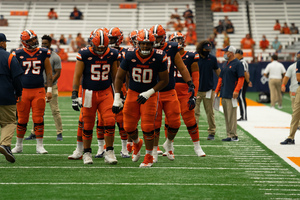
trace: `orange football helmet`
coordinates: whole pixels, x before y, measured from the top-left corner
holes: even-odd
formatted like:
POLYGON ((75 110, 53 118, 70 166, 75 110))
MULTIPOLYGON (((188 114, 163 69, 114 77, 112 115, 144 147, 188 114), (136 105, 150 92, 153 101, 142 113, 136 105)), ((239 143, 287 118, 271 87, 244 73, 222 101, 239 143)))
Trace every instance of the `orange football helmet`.
POLYGON ((109 39, 106 33, 101 29, 95 33, 91 42, 93 49, 94 53, 101 55, 104 54, 107 49, 109 43, 109 39))
POLYGON ((153 33, 150 30, 144 29, 140 30, 139 29, 137 36, 138 47, 141 54, 145 55, 149 55, 152 52, 155 41, 155 37, 153 33), (145 43, 149 43, 147 44, 145 46, 145 43), (150 46, 149 44, 150 42, 150 46))
POLYGON ((129 37, 129 41, 133 46, 133 47, 137 48, 137 38, 138 30, 135 30, 131 32, 128 37, 129 37))
POLYGON ((154 47, 159 47, 164 45, 166 37, 166 32, 162 25, 156 24, 156 25, 151 27, 150 29, 153 33, 156 39, 156 41, 154 45, 154 47))
POLYGON ((182 48, 186 46, 185 43, 185 37, 182 33, 178 32, 174 32, 169 38, 169 40, 173 42, 177 42, 178 43, 178 47, 182 48))
POLYGON ((96 29, 94 29, 91 33, 88 39, 88 45, 89 43, 92 47, 93 46, 92 41, 93 38, 99 30, 103 30, 106 34, 108 33, 108 29, 104 27, 96 29))
POLYGON ((109 42, 110 46, 115 47, 119 47, 120 45, 123 41, 123 32, 117 27, 113 27, 115 28, 111 28, 108 32, 108 34, 109 42))
POLYGON ((37 36, 34 31, 30 30, 26 30, 22 32, 20 37, 21 41, 21 42, 24 46, 27 49, 32 50, 38 47, 39 45, 38 39, 37 36))

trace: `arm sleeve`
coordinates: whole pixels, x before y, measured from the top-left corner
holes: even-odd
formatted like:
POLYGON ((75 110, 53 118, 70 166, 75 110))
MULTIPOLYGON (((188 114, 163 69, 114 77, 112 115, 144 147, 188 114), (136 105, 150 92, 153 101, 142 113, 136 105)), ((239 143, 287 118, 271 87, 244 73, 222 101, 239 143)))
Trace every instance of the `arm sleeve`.
POLYGON ((15 77, 12 82, 13 85, 15 90, 15 95, 18 97, 22 96, 22 88, 23 90, 21 79, 21 75, 20 75, 16 77, 15 77))
POLYGON ((219 77, 216 89, 215 88, 215 93, 218 93, 220 91, 222 82, 222 79, 223 78, 219 77))
POLYGON ((237 92, 238 93, 243 86, 244 82, 245 77, 244 79, 244 77, 239 77, 238 80, 238 82, 234 90, 234 92, 237 92))
POLYGON ((192 79, 195 86, 195 96, 197 96, 197 94, 199 86, 199 71, 194 71, 196 72, 192 72, 192 79))

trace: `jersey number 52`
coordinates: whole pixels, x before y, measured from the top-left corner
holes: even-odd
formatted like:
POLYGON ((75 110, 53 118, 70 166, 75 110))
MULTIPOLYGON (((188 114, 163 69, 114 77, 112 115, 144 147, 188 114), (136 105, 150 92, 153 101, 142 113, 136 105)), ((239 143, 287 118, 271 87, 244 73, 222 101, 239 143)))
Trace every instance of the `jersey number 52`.
POLYGON ((95 81, 99 81, 101 80, 103 81, 108 80, 110 71, 110 64, 105 64, 101 65, 97 64, 92 64, 91 67, 91 80, 95 81), (97 70, 97 69, 101 69, 102 70, 97 70))

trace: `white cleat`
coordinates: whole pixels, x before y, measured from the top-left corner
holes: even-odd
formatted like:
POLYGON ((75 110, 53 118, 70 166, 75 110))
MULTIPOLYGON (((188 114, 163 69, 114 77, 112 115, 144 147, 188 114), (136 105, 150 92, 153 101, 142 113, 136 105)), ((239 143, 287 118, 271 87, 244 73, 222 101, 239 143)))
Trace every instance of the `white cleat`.
POLYGON ((165 148, 165 153, 168 159, 172 161, 176 158, 175 157, 174 154, 172 150, 173 148, 172 149, 173 144, 174 143, 172 143, 168 145, 167 142, 167 140, 163 145, 164 150, 165 148))
POLYGON ((73 160, 78 160, 82 159, 83 155, 83 152, 78 150, 77 147, 73 152, 73 154, 69 156, 68 155, 68 159, 73 160))
POLYGON ((106 151, 104 155, 105 159, 104 161, 107 163, 112 164, 117 164, 117 162, 118 162, 116 158, 113 150, 108 150, 110 151, 106 151))
POLYGON ((157 151, 158 155, 162 155, 163 153, 162 149, 161 151, 158 145, 157 147, 157 151))
POLYGON ((207 155, 205 153, 200 146, 195 148, 194 149, 194 150, 198 157, 204 157, 207 155))
POLYGON ((102 148, 98 148, 97 155, 96 153, 95 158, 102 158, 104 156, 105 150, 102 148))
POLYGON ((129 153, 127 149, 123 149, 120 153, 123 159, 124 158, 130 158, 131 156, 130 157, 129 153))
POLYGON ((144 160, 140 165, 139 167, 142 168, 149 168, 153 166, 153 156, 149 154, 146 154, 144 158, 144 160))
POLYGON ((45 150, 46 149, 42 146, 36 148, 36 153, 39 154, 48 154, 48 152, 49 151, 45 150))
POLYGON ((158 159, 158 153, 157 149, 153 149, 153 163, 157 163, 158 159))
POLYGON ((83 163, 86 164, 93 164, 92 155, 90 152, 86 152, 85 154, 84 152, 82 159, 83 159, 83 163))
POLYGON ((21 146, 16 145, 11 151, 13 153, 19 153, 23 152, 23 147, 21 146))

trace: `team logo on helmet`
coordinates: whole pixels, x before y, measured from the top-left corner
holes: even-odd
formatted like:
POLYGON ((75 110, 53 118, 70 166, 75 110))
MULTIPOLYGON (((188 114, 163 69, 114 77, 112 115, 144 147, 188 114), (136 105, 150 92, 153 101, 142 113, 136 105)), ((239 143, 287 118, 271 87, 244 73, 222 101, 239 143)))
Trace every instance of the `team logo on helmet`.
POLYGON ((21 42, 25 48, 30 49, 28 50, 32 50, 38 47, 38 45, 39 45, 37 36, 34 31, 30 30, 26 30, 22 32, 20 37, 21 41, 21 42))
POLYGON ((117 27, 113 27, 115 28, 111 28, 108 32, 108 34, 109 42, 110 46, 115 47, 119 47, 120 45, 123 41, 123 32, 117 27))

